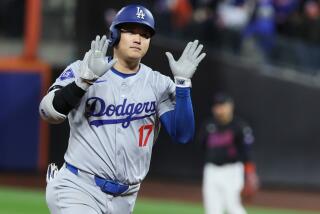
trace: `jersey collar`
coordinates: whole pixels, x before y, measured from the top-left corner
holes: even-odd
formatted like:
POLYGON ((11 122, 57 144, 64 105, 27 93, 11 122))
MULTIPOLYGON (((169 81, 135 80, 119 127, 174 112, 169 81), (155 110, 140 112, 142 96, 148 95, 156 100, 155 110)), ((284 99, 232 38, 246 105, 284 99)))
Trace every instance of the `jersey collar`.
MULTIPOLYGON (((123 73, 117 70, 113 67, 111 69, 112 72, 117 75, 123 78, 124 79, 135 75, 140 71, 141 65, 139 65, 139 68, 137 72, 135 73, 129 74, 123 73)), ((108 57, 108 62, 111 62, 109 61, 113 58, 112 57, 108 57)))
POLYGON ((117 70, 113 67, 112 66, 111 70, 113 73, 125 79, 126 78, 130 77, 135 75, 139 72, 140 68, 139 69, 136 73, 129 74, 123 73, 117 70))

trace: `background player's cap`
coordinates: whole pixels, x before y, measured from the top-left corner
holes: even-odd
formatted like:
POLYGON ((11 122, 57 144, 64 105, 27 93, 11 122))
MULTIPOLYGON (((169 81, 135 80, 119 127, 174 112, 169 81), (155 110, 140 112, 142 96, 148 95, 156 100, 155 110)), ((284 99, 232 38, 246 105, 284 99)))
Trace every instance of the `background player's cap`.
POLYGON ((110 44, 113 46, 117 44, 119 42, 120 38, 120 33, 118 28, 117 30, 117 27, 123 24, 128 23, 133 23, 140 24, 146 27, 150 30, 151 35, 152 37, 155 33, 155 23, 154 18, 152 14, 148 9, 141 5, 134 4, 130 4, 130 5, 123 7, 116 15, 110 27, 110 34, 109 38, 111 42, 110 44))
POLYGON ((224 92, 218 92, 220 93, 216 93, 213 97, 212 101, 212 105, 221 104, 228 103, 232 103, 234 102, 232 97, 226 93, 224 92))

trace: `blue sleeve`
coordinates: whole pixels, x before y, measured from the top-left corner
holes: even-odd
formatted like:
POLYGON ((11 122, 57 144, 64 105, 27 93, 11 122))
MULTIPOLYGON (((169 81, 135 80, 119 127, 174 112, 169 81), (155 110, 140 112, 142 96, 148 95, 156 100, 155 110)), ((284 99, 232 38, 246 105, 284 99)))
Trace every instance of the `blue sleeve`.
POLYGON ((191 98, 190 92, 190 88, 184 88, 176 87, 176 102, 175 109, 171 111, 164 113, 160 118, 162 124, 165 128, 173 140, 180 143, 186 143, 192 140, 194 133, 195 129, 194 116, 191 98))

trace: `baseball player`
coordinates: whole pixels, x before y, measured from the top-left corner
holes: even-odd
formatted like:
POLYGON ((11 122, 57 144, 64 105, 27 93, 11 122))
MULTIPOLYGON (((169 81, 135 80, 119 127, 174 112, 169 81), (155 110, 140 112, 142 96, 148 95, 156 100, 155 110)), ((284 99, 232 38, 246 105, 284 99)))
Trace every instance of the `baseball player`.
POLYGON ((140 62, 148 50, 151 38, 155 33, 155 25, 153 16, 148 9, 140 5, 128 5, 120 10, 115 17, 110 27, 110 34, 109 38, 97 36, 91 43, 91 48, 85 55, 83 60, 74 62, 68 66, 49 89, 48 94, 42 99, 39 109, 41 117, 50 123, 58 124, 64 121, 68 116, 70 127, 70 136, 67 150, 64 157, 65 163, 58 172, 55 166, 48 166, 46 198, 51 214, 91 214, 114 213, 121 214, 132 213, 140 185, 149 170, 152 148, 162 125, 175 142, 186 143, 192 139, 194 132, 194 117, 190 93, 191 79, 198 65, 206 55, 202 50, 203 46, 196 40, 187 44, 180 58, 176 62, 171 53, 165 52, 174 77, 174 81, 140 62), (113 48, 113 57, 105 57, 109 45, 113 48))
POLYGON ((226 212, 229 214, 245 214, 246 212, 241 203, 241 195, 242 189, 245 196, 251 196, 257 190, 258 184, 258 178, 255 171, 255 165, 251 158, 250 151, 254 139, 251 128, 242 120, 234 116, 234 103, 232 98, 228 94, 220 93, 214 96, 212 107, 212 117, 208 118, 203 124, 200 135, 200 141, 205 149, 205 163, 203 175, 203 193, 205 212, 208 214, 222 214, 226 212))

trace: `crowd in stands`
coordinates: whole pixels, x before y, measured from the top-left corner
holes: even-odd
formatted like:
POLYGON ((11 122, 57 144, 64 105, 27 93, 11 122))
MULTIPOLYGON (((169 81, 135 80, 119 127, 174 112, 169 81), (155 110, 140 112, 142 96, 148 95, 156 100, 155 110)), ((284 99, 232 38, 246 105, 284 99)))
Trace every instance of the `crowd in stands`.
MULTIPOLYGON (((297 70, 312 74, 320 74, 320 0, 158 0, 150 1, 146 0, 141 2, 151 9, 156 17, 157 32, 164 35, 171 37, 191 39, 197 38, 215 50, 227 53, 246 57, 246 58, 283 66, 291 67, 297 70)), ((23 31, 23 27, 24 1, 16 0, 8 0, 4 1, 0 1, 0 36, 5 36, 13 38, 22 37, 23 31)), ((106 23, 109 23, 116 12, 115 8, 106 11, 106 23)), ((51 25, 50 23, 44 26, 51 25)))
POLYGON ((154 6, 154 10, 157 17, 157 26, 160 32, 169 36, 174 37, 198 38, 204 41, 216 50, 225 51, 238 55, 242 55, 247 53, 248 47, 254 47, 252 54, 247 56, 255 57, 259 53, 264 62, 290 66, 313 74, 320 73, 320 0, 156 0, 154 6))

